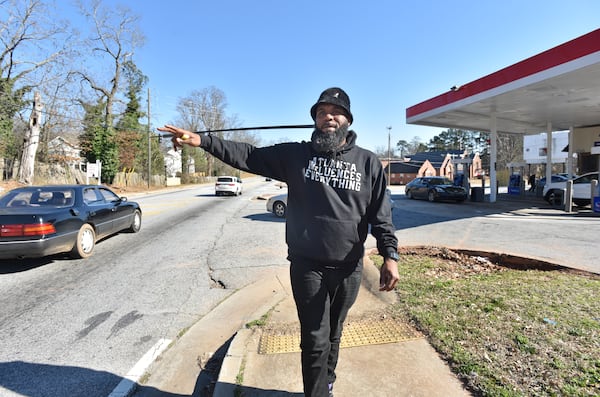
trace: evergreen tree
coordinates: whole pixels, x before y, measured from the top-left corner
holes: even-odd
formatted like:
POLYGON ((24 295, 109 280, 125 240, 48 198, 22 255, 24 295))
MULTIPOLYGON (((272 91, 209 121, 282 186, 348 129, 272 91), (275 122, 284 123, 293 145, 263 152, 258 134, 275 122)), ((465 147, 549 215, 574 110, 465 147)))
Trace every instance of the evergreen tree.
POLYGON ((100 99, 96 104, 81 102, 81 105, 85 112, 82 124, 83 124, 83 131, 79 138, 79 143, 81 150, 81 156, 85 158, 88 162, 95 162, 100 159, 101 143, 100 138, 102 134, 104 114, 105 102, 100 99))
POLYGON ((449 129, 432 138, 427 145, 430 151, 459 150, 465 150, 469 152, 477 152, 481 154, 486 147, 485 143, 490 134, 482 132, 450 128, 449 129))
POLYGON ((133 62, 127 61, 123 66, 123 74, 127 82, 127 86, 125 95, 127 99, 125 110, 121 115, 116 125, 117 135, 117 139, 119 146, 119 168, 122 170, 126 169, 133 170, 147 170, 147 145, 144 145, 146 127, 140 123, 140 119, 147 116, 141 109, 140 98, 140 94, 147 81, 147 77, 141 73, 133 62))
POLYGON ((101 181, 107 183, 112 183, 118 169, 118 147, 114 128, 104 124, 105 120, 106 103, 102 98, 95 104, 82 103, 85 113, 83 124, 84 126, 82 135, 80 137, 81 155, 86 158, 88 162, 101 161, 101 181))

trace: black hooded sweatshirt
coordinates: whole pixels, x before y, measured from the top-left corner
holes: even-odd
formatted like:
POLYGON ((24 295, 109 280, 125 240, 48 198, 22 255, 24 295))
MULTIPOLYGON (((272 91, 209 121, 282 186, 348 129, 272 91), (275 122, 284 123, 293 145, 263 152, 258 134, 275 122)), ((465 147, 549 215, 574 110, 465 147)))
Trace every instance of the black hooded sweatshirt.
POLYGON ((386 181, 381 161, 371 152, 356 145, 356 132, 349 131, 346 140, 346 144, 335 152, 327 154, 317 153, 309 142, 279 144, 258 148, 250 144, 223 140, 213 135, 202 135, 201 147, 226 163, 241 170, 275 179, 288 184, 288 198, 286 214, 286 238, 289 260, 306 259, 332 266, 354 265, 364 255, 364 244, 371 224, 371 233, 376 239, 379 253, 384 256, 397 250, 397 240, 392 222, 390 203, 386 193, 386 181))

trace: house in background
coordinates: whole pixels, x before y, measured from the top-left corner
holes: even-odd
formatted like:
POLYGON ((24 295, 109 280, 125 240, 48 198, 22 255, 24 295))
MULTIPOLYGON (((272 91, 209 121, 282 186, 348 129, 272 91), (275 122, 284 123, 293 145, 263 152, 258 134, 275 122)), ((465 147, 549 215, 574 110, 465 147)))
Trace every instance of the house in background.
MULTIPOLYGON (((481 159, 479 154, 470 155, 465 151, 455 150, 443 151, 420 152, 410 156, 403 160, 392 160, 389 165, 389 174, 388 179, 391 184, 405 184, 417 177, 426 176, 445 176, 453 180, 456 175, 461 174, 468 175, 469 179, 479 176, 482 171, 481 159)), ((388 173, 388 160, 382 160, 386 173, 388 173)))
MULTIPOLYGON (((183 168, 181 152, 173 149, 169 149, 164 155, 164 159, 167 177, 175 177, 179 175, 183 172, 183 168)), ((191 174, 195 173, 195 162, 193 158, 189 156, 187 167, 187 173, 191 174)))
MULTIPOLYGON (((404 185, 416 178, 419 173, 421 166, 407 162, 403 161, 398 161, 392 160, 389 164, 389 172, 392 178, 388 177, 389 183, 391 185, 404 185)), ((385 165, 385 168, 386 175, 388 172, 388 167, 387 160, 381 162, 385 165)), ((432 168, 433 172, 436 171, 432 168)))
POLYGON ((80 154, 80 148, 66 140, 64 137, 58 136, 48 142, 47 152, 49 161, 65 164, 74 169, 82 170, 82 167, 85 161, 80 154))
POLYGON ((176 177, 178 174, 181 175, 182 169, 181 152, 170 149, 164 156, 164 160, 166 171, 167 177, 176 177))

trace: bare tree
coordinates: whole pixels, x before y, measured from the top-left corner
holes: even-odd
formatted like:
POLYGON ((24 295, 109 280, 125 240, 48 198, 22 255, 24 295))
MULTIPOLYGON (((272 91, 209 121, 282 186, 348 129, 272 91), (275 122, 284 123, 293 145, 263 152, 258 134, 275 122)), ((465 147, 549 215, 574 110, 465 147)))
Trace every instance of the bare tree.
POLYGON ((508 163, 514 162, 523 161, 523 138, 519 134, 499 133, 497 143, 497 169, 501 169, 507 166, 508 163))
MULTIPOLYGON (((227 104, 225 94, 218 88, 212 86, 201 90, 194 90, 187 96, 179 99, 177 106, 177 110, 179 114, 178 124, 187 129, 193 131, 198 131, 215 130, 227 128, 233 128, 237 121, 235 117, 227 118, 225 111, 227 104)), ((215 164, 214 157, 206 152, 206 160, 207 164, 206 175, 213 175, 215 164)), ((189 156, 194 154, 183 150, 182 155, 183 173, 186 174, 186 166, 189 156)), ((217 132, 217 136, 224 137, 224 132, 217 132)), ((240 135, 235 137, 239 139, 240 135)))
POLYGON ((39 85, 42 73, 38 73, 53 63, 65 52, 68 41, 66 38, 67 26, 52 16, 52 11, 42 0, 5 0, 0 2, 1 14, 7 17, 0 22, 0 157, 4 158, 5 164, 9 162, 8 168, 12 168, 11 161, 18 156, 19 145, 14 138, 13 129, 15 117, 18 113, 29 107, 31 93, 34 87, 39 85))
POLYGON ((78 100, 84 95, 78 90, 79 85, 74 82, 72 71, 68 68, 75 63, 71 57, 61 57, 59 61, 53 69, 51 74, 45 74, 46 78, 38 87, 44 99, 44 107, 40 135, 40 143, 37 155, 38 161, 46 162, 55 161, 48 156, 48 144, 53 138, 60 136, 71 142, 77 142, 77 139, 81 132, 83 115, 82 109, 78 100))
POLYGON ((93 138, 100 143, 95 157, 102 161, 103 173, 103 180, 111 182, 117 171, 118 163, 118 154, 116 137, 113 120, 116 114, 122 112, 115 110, 116 104, 123 104, 122 98, 123 90, 122 72, 126 63, 131 61, 135 50, 143 44, 144 38, 138 26, 138 17, 132 14, 129 8, 123 7, 110 8, 102 6, 101 0, 93 0, 88 3, 80 2, 81 13, 92 23, 91 36, 86 40, 87 46, 93 51, 90 57, 83 57, 93 63, 78 73, 104 103, 103 127, 96 129, 101 135, 93 138))
POLYGON ((388 146, 379 145, 375 147, 373 151, 379 158, 386 159, 388 158, 388 154, 392 158, 396 158, 396 149, 392 146, 388 152, 388 146))
POLYGON ((145 38, 140 32, 138 24, 139 17, 132 14, 131 10, 125 7, 118 7, 114 9, 102 6, 102 0, 93 0, 88 4, 81 2, 80 7, 82 13, 91 23, 91 35, 86 41, 87 47, 92 49, 92 56, 87 59, 92 60, 94 66, 88 66, 88 70, 78 71, 81 76, 98 95, 104 97, 106 104, 105 115, 106 125, 111 127, 115 112, 114 107, 119 95, 122 81, 121 76, 124 64, 132 59, 135 49, 143 45, 145 38), (108 74, 102 75, 99 70, 110 70, 108 74), (101 68, 94 68, 101 64, 101 68))

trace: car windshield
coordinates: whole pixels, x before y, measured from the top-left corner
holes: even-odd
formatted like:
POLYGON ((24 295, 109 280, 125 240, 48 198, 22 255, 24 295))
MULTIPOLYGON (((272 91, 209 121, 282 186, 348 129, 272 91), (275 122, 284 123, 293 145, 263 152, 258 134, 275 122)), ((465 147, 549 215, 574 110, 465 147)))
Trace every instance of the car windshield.
POLYGON ((43 189, 21 190, 10 192, 0 200, 0 207, 37 207, 39 206, 54 207, 68 206, 73 204, 74 198, 74 192, 70 189, 55 189, 43 189))

